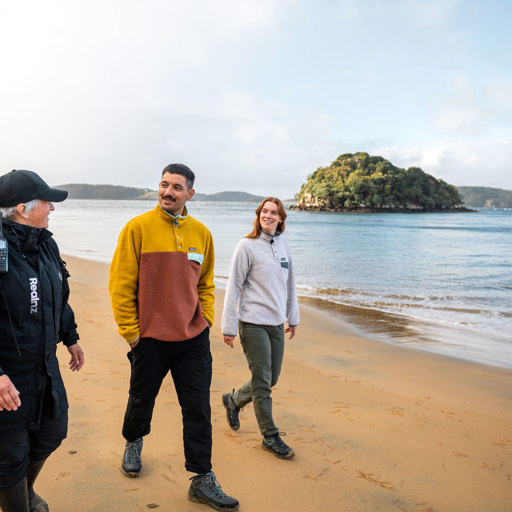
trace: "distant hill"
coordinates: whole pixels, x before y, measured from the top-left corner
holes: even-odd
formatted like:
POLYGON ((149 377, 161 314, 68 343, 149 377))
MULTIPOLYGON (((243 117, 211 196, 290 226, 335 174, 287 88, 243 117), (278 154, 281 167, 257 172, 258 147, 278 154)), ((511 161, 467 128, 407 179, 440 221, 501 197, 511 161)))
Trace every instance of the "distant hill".
POLYGON ((472 207, 491 207, 512 208, 512 191, 497 188, 485 187, 473 187, 459 186, 457 188, 464 201, 465 205, 472 207))
POLYGON ((153 199, 153 197, 145 197, 154 193, 156 198, 158 193, 148 189, 111 185, 72 184, 65 184, 55 187, 69 191, 68 197, 71 199, 114 199, 121 200, 146 199, 153 199))
POLYGON ((261 202, 264 198, 263 196, 259 196, 251 194, 245 192, 235 191, 225 191, 212 194, 206 194, 196 193, 194 197, 195 200, 206 201, 212 201, 235 202, 261 202))
MULTIPOLYGON (((110 185, 72 184, 66 184, 55 187, 69 191, 69 199, 92 199, 115 200, 150 200, 154 201, 158 199, 158 192, 150 189, 110 185)), ((243 192, 233 191, 225 191, 212 194, 195 193, 193 200, 202 201, 233 202, 260 202, 264 197, 243 192)))

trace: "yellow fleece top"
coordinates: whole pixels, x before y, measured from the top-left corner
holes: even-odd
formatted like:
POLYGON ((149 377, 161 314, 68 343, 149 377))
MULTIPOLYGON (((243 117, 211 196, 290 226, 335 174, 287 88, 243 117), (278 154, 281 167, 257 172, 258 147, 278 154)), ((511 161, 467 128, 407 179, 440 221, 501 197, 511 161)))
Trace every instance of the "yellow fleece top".
POLYGON ((129 343, 140 337, 148 337, 163 341, 182 341, 195 337, 207 327, 207 321, 212 326, 214 317, 214 248, 211 233, 202 223, 189 216, 185 208, 183 216, 172 217, 157 204, 153 210, 138 216, 129 221, 120 233, 118 244, 110 268, 109 288, 114 316, 122 337, 129 343))

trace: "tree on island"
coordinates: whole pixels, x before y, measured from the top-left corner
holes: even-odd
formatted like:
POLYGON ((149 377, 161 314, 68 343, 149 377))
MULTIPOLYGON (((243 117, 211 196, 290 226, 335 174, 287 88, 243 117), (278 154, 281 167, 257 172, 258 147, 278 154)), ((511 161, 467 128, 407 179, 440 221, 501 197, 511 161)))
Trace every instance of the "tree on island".
POLYGON ((366 153, 361 152, 353 154, 348 153, 341 155, 327 167, 320 167, 310 175, 296 196, 298 209, 311 209, 341 211, 349 211, 365 209, 378 210, 409 210, 438 211, 456 209, 463 209, 463 201, 455 187, 426 173, 418 167, 411 167, 406 170, 394 166, 387 160, 379 156, 370 156, 366 153))

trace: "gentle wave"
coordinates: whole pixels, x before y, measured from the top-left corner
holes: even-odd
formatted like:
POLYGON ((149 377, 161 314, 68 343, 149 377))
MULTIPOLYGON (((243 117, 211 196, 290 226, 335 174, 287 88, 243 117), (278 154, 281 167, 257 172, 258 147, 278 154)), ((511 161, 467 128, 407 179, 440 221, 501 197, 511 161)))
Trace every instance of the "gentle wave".
POLYGON ((485 308, 477 308, 454 304, 455 300, 454 296, 445 296, 423 297, 393 294, 377 297, 372 293, 332 288, 317 288, 298 285, 298 296, 318 299, 346 306, 371 309, 387 313, 404 315, 418 320, 431 321, 456 326, 461 325, 490 334, 506 337, 510 337, 512 333, 508 330, 507 325, 497 324, 491 320, 496 318, 511 319, 512 313, 507 310, 493 310, 485 308))

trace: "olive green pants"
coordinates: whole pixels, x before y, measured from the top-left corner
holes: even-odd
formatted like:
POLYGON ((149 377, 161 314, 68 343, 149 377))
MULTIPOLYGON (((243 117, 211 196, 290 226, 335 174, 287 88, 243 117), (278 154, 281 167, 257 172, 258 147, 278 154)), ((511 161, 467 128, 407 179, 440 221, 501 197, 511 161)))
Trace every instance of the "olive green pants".
POLYGON ((263 436, 268 436, 279 432, 272 418, 272 407, 271 388, 277 383, 281 370, 284 351, 284 328, 283 324, 276 326, 269 326, 246 323, 239 321, 239 333, 241 342, 251 373, 251 379, 239 388, 234 394, 234 402, 240 409, 252 401, 259 428, 263 436))

